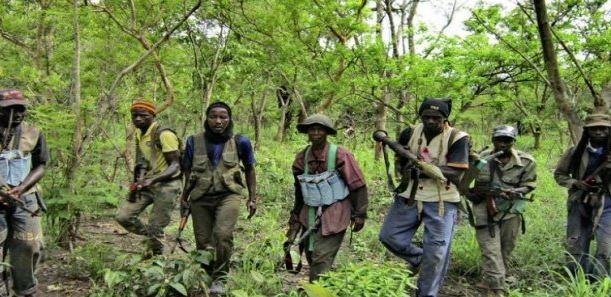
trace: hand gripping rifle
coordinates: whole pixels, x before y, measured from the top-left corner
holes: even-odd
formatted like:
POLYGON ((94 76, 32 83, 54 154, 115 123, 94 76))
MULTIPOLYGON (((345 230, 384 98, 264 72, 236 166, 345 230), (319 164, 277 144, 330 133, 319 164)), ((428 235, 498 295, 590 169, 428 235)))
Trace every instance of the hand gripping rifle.
POLYGON ((187 221, 188 223, 188 218, 191 213, 191 207, 183 207, 182 201, 188 196, 195 186, 195 182, 194 179, 189 179, 189 186, 182 195, 181 199, 180 216, 181 216, 178 231, 176 236, 174 240, 175 242, 173 246, 170 251, 170 255, 174 253, 176 247, 178 246, 183 252, 188 253, 187 249, 183 245, 183 241, 181 236, 183 231, 186 227, 187 221))
POLYGON ((465 195, 469 192, 469 188, 471 184, 478 176, 481 171, 490 161, 504 153, 502 150, 491 154, 483 158, 480 158, 474 161, 463 175, 458 185, 458 189, 461 194, 465 195))
POLYGON ((9 194, 4 190, 10 188, 10 187, 3 177, 0 177, 0 204, 9 205, 13 204, 19 207, 30 214, 32 216, 39 216, 41 211, 44 212, 46 211, 46 207, 43 201, 37 195, 37 199, 39 207, 36 211, 32 211, 27 208, 25 201, 18 197, 9 194))
POLYGON ((304 230, 298 238, 297 237, 302 229, 300 222, 295 222, 289 226, 289 230, 287 234, 287 240, 283 243, 284 255, 284 262, 286 270, 290 273, 296 274, 299 273, 302 267, 302 263, 301 256, 305 247, 301 246, 301 243, 305 241, 309 236, 313 232, 319 228, 321 220, 319 216, 317 216, 313 225, 304 230), (295 246, 299 246, 299 250, 300 258, 298 263, 296 267, 294 267, 291 255, 291 248, 295 246))
POLYGON ((9 194, 5 191, 4 190, 0 190, 0 203, 9 204, 14 204, 16 205, 28 213, 33 217, 35 216, 39 216, 40 211, 43 209, 39 207, 37 211, 33 211, 27 208, 25 201, 19 198, 9 194))
MULTIPOLYGON (((482 197, 486 200, 487 222, 488 227, 490 235, 493 239, 495 237, 494 226, 494 218, 500 211, 497 207, 496 203, 495 198, 498 197, 506 199, 513 201, 512 205, 514 204, 516 200, 523 200, 531 202, 534 200, 532 195, 529 197, 525 197, 523 193, 509 190, 505 190, 501 188, 496 186, 492 187, 483 187, 476 187, 472 189, 473 194, 478 197, 482 197)), ((510 206, 503 213, 498 222, 502 222, 513 206, 510 206)), ((523 227, 524 230, 524 224, 523 227)))
POLYGON ((373 139, 376 141, 388 146, 390 148, 398 155, 402 157, 407 159, 415 164, 421 171, 425 175, 440 182, 446 182, 447 180, 443 174, 440 168, 432 164, 419 160, 417 156, 411 152, 405 149, 402 145, 395 141, 392 141, 388 136, 387 132, 382 130, 378 130, 373 133, 373 139))

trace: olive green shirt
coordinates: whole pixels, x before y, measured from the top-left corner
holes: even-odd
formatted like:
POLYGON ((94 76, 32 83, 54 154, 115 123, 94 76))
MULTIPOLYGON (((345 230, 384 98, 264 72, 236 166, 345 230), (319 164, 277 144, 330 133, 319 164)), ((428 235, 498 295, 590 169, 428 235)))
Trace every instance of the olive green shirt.
MULTIPOLYGON (((487 187, 491 185, 503 189, 511 189, 524 187, 528 187, 531 191, 535 189, 536 185, 536 164, 534 159, 531 155, 515 149, 511 149, 511 157, 508 163, 504 165, 496 158, 490 161, 490 163, 482 169, 477 178, 475 183, 476 187, 487 187), (491 175, 490 171, 491 167, 491 162, 495 162, 498 167, 498 173, 491 175)), ((507 202, 511 208, 508 213, 501 211, 494 218, 495 221, 508 219, 524 211, 526 201, 522 200, 513 200, 509 201, 499 197, 494 200, 497 201, 497 207, 502 208, 499 204, 507 202)), ((487 219, 486 200, 474 205, 473 212, 476 223, 479 226, 487 224, 487 219)), ((483 158, 493 153, 493 150, 486 150, 479 155, 483 158)))

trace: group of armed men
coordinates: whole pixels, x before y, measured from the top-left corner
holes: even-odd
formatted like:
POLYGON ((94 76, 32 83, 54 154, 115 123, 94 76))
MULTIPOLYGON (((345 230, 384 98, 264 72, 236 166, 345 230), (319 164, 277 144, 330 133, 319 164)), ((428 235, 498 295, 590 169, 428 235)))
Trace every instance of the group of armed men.
MULTIPOLYGON (((381 228, 379 239, 388 250, 406 261, 411 272, 418 274, 416 296, 437 296, 450 262, 450 248, 460 205, 467 205, 482 254, 481 281, 476 285, 490 295, 501 296, 506 294, 508 261, 519 234, 524 231, 524 209, 528 194, 536 188, 535 159, 514 147, 518 133, 512 126, 502 125, 494 128, 491 137, 493 147, 480 153, 478 158, 471 153, 468 134, 450 126, 451 100, 426 98, 418 109, 420 123, 403 130, 396 143, 383 136, 376 138, 396 151, 396 167, 402 182, 394 191, 394 199, 381 228), (424 224, 423 240, 420 244, 413 239, 420 224, 424 224), (463 185, 470 174, 474 181, 463 185)), ((170 222, 175 203, 180 202, 183 213, 191 212, 196 249, 213 251, 213 261, 203 267, 212 278, 209 294, 223 294, 233 248, 233 235, 244 198, 250 217, 255 214, 257 204, 254 150, 248 137, 235 133, 231 107, 223 102, 215 102, 208 107, 203 132, 188 137, 183 148, 175 132, 156 121, 157 108, 152 101, 136 100, 130 108, 132 122, 136 129, 136 163, 130 193, 120 206, 115 220, 128 231, 147 237, 147 255, 163 254, 164 229, 170 222), (139 215, 152 204, 148 222, 141 222, 139 215)), ((286 249, 298 244, 309 264, 309 279, 311 283, 330 270, 348 229, 356 233, 364 227, 368 205, 368 192, 364 176, 354 156, 345 148, 329 142, 328 137, 338 133, 331 119, 323 114, 314 114, 297 125, 297 131, 307 135, 309 144, 296 155, 292 167, 295 190, 295 197, 288 224, 286 249)), ((43 242, 39 214, 44 208, 37 183, 43 176, 49 157, 46 141, 39 129, 24 121, 29 102, 19 90, 0 90, 0 125, 2 148, 0 159, 0 240, 4 255, 8 254, 14 294, 21 296, 35 296, 38 284, 34 274, 43 242)), ((609 151, 611 120, 607 114, 592 114, 586 117, 583 134, 579 142, 562 156, 554 173, 557 183, 569 189, 566 246, 569 256, 567 266, 574 274, 579 268, 594 278, 608 276, 611 253, 611 203, 609 177, 611 162, 609 151), (597 251, 590 257, 590 242, 595 238, 597 251)))

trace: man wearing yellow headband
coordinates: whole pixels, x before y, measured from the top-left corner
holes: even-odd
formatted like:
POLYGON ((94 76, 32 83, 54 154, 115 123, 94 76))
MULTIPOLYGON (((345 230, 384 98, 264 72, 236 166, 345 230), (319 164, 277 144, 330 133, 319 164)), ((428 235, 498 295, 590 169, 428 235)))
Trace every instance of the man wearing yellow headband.
POLYGON ((145 255, 157 255, 163 253, 163 244, 161 240, 164 234, 163 230, 170 222, 170 215, 181 188, 179 141, 175 133, 171 129, 160 127, 159 123, 155 120, 156 110, 154 103, 147 101, 136 101, 132 104, 131 111, 132 122, 136 128, 136 164, 134 170, 134 181, 130 187, 130 193, 127 200, 122 203, 116 217, 117 222, 130 232, 148 237, 149 250, 145 255), (151 203, 153 205, 148 224, 144 224, 138 217, 151 203))

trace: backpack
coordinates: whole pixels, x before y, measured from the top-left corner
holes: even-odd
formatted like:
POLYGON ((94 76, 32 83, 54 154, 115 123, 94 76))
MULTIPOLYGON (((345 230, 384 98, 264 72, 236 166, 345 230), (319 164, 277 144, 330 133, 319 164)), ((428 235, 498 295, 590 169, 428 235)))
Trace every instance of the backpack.
MULTIPOLYGON (((182 174, 182 160, 184 153, 185 148, 183 144, 182 140, 173 129, 168 127, 163 127, 158 125, 152 133, 152 139, 153 143, 157 149, 161 150, 162 146, 160 136, 162 132, 167 131, 171 132, 177 136, 178 144, 179 160, 179 165, 181 165, 181 176, 182 174)), ((140 150, 138 141, 137 140, 136 149, 136 168, 144 168, 149 171, 152 167, 147 160, 145 160, 140 150)), ((134 174, 136 174, 138 170, 134 170, 134 174)))

